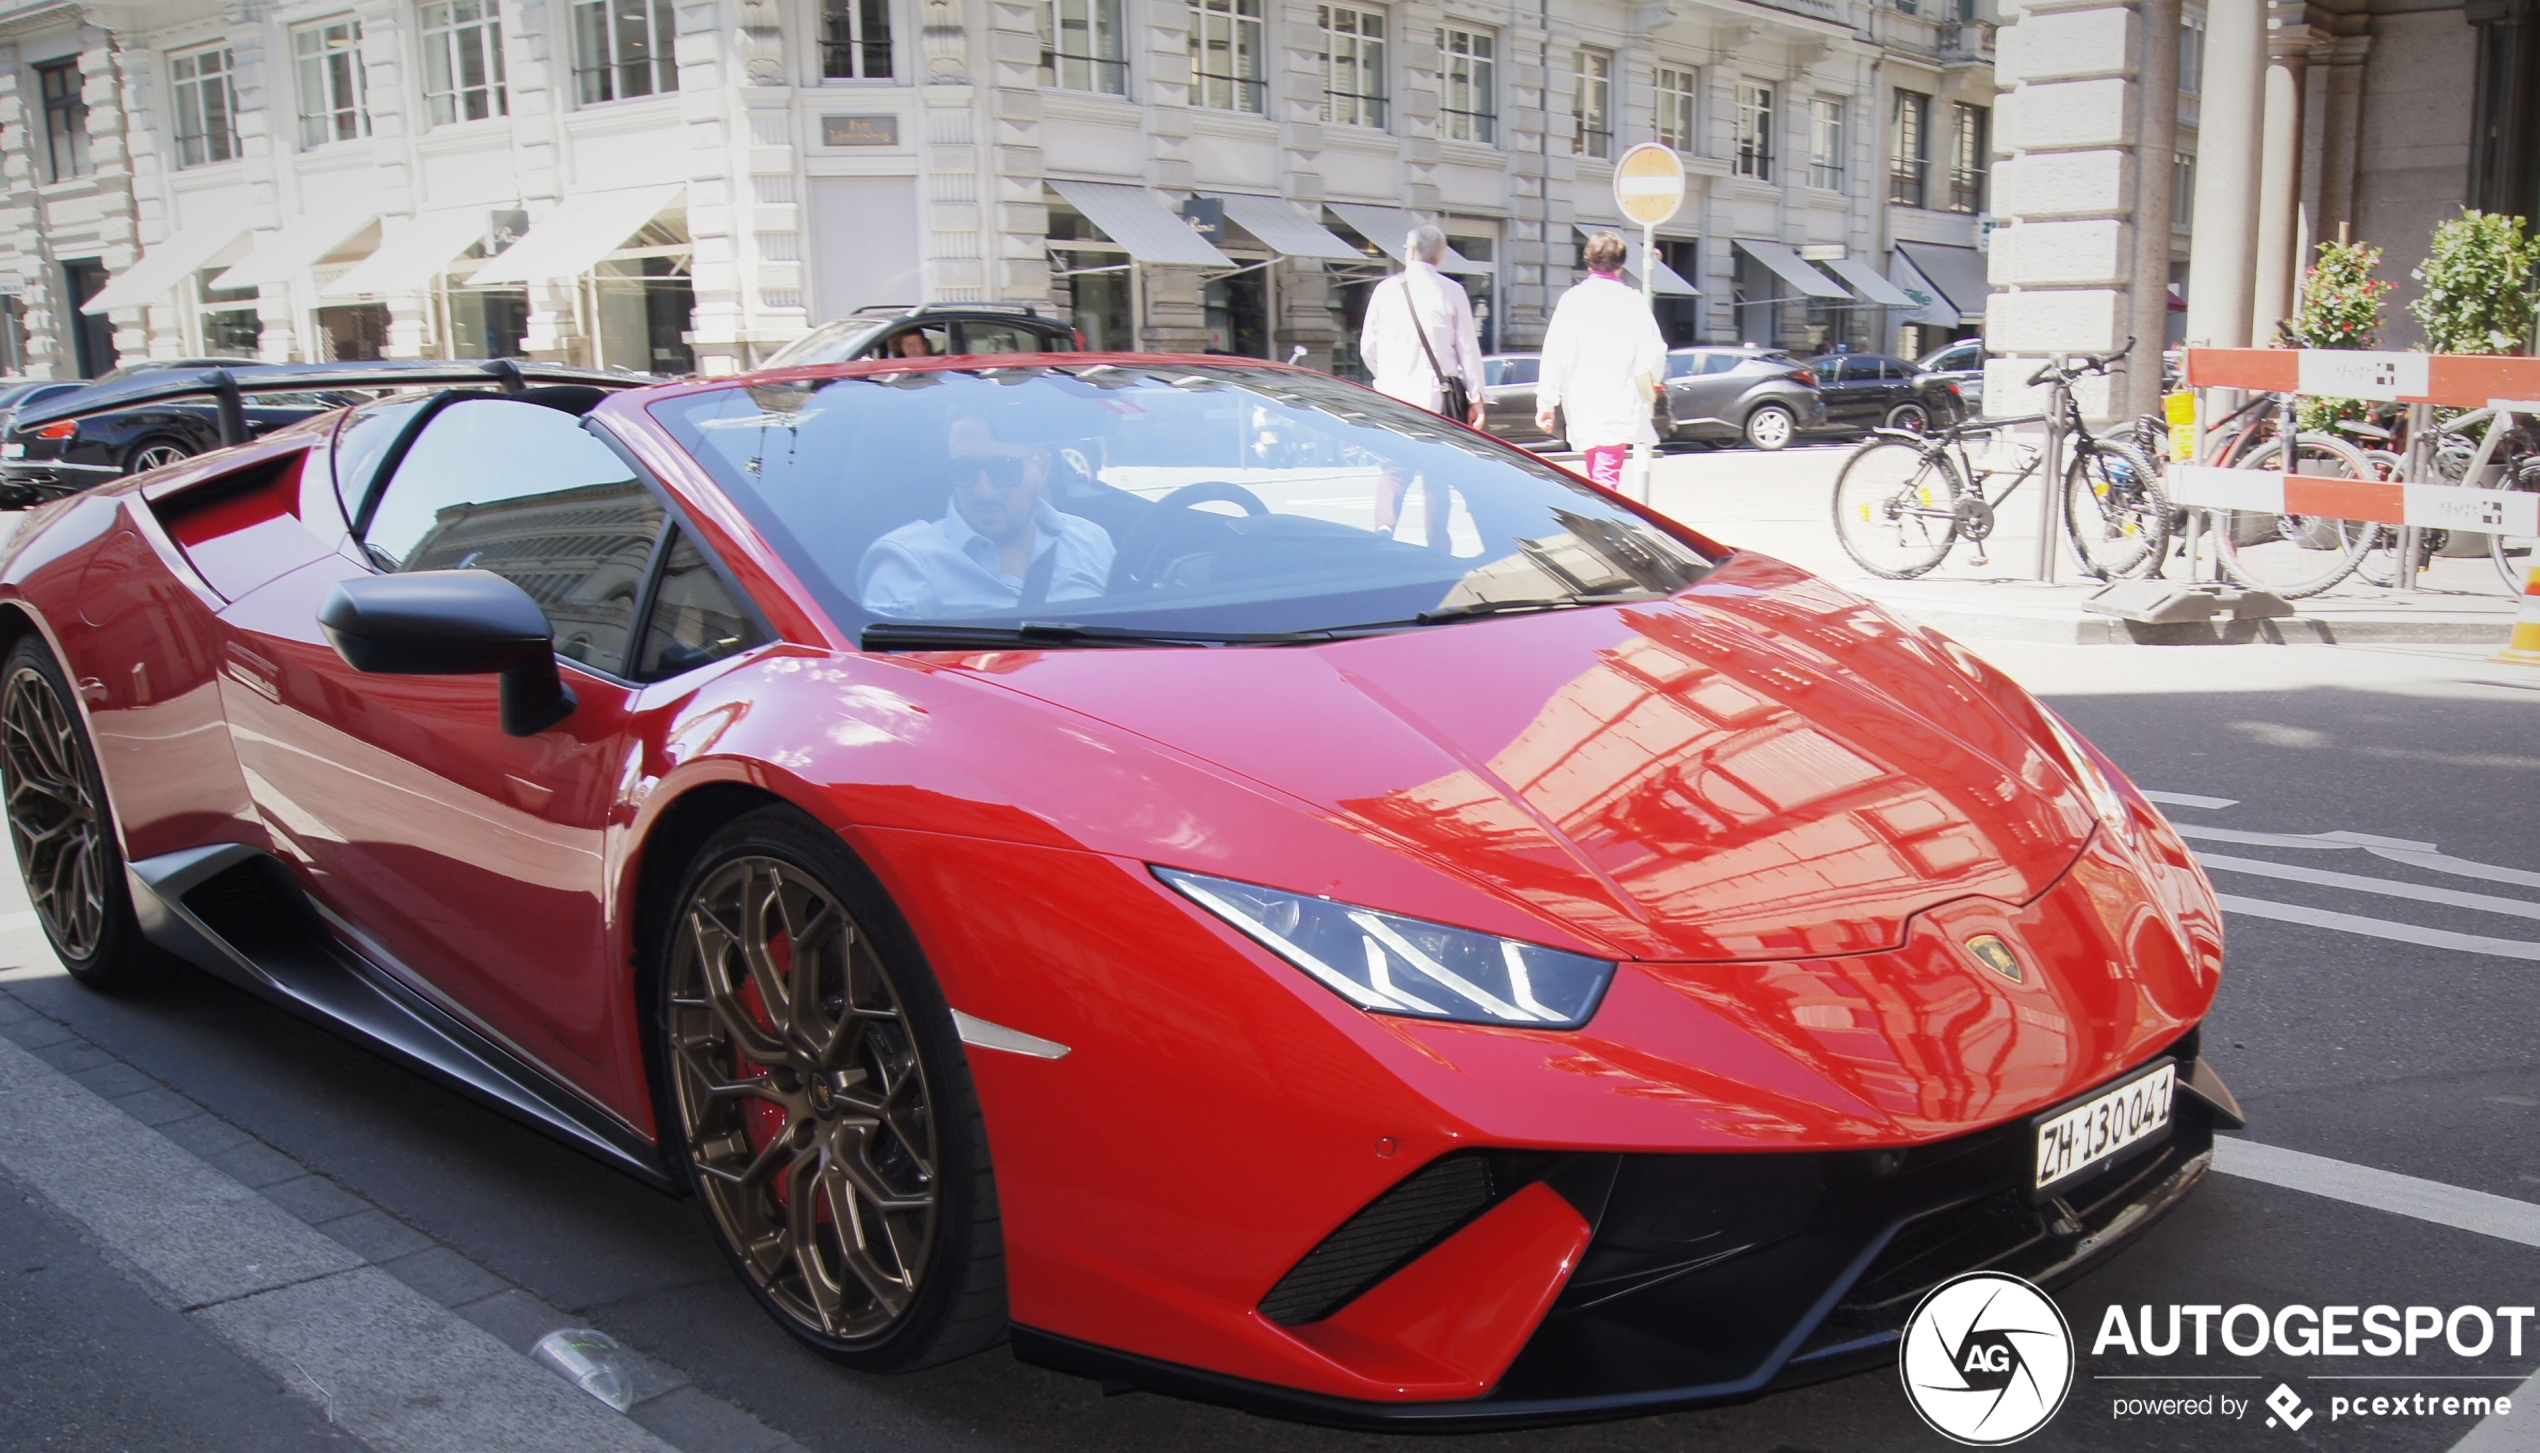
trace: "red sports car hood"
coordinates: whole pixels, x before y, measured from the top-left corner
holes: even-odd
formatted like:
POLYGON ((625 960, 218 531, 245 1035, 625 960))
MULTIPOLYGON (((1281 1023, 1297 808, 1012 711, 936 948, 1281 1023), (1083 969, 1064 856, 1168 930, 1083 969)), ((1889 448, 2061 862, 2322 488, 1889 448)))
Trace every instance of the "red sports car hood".
POLYGON ((1843 955, 1899 946, 1915 912, 1973 895, 2022 904, 2046 889, 2082 850, 2093 819, 2065 772, 1922 638, 1862 601, 1779 562, 1743 555, 1673 600, 1453 625, 1297 650, 1046 652, 996 673, 1002 684, 1193 754, 1307 803, 1339 822, 1491 886, 1631 957, 1689 961, 1843 955))

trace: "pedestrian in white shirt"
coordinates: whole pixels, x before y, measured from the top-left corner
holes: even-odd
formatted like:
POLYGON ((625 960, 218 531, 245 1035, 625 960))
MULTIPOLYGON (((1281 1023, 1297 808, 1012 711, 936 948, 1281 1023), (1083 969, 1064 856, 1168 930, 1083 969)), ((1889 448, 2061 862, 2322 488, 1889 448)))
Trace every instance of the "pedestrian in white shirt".
MULTIPOLYGON (((1406 236, 1406 269, 1378 284, 1370 297, 1360 340, 1360 355, 1377 391, 1433 412, 1444 412, 1448 378, 1459 379, 1470 402, 1463 421, 1480 428, 1484 418, 1482 354, 1470 301, 1462 286, 1438 270, 1448 248, 1443 232, 1433 225, 1422 225, 1406 236)), ((1389 466, 1384 472, 1377 502, 1377 528, 1390 531, 1395 527, 1409 481, 1389 466)), ((1430 544, 1444 545, 1448 514, 1441 490, 1427 491, 1430 544)))
POLYGON ((1537 425, 1549 433, 1560 408, 1568 444, 1582 451, 1589 479, 1610 487, 1620 487, 1625 460, 1633 444, 1656 444, 1652 405, 1665 362, 1666 346, 1645 298, 1619 278, 1627 250, 1624 240, 1613 231, 1599 231, 1588 238, 1583 257, 1591 275, 1566 291, 1557 304, 1542 345, 1537 390, 1537 425))

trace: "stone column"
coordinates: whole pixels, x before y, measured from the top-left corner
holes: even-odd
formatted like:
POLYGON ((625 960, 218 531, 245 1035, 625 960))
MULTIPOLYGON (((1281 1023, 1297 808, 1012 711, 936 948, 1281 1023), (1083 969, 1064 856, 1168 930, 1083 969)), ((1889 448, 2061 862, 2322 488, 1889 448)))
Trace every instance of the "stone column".
POLYGON ((1039 77, 1038 7, 1018 0, 988 0, 990 43, 995 60, 993 85, 987 96, 994 192, 984 219, 992 260, 985 282, 989 298, 1048 307, 1051 291, 1046 243, 1048 220, 1041 135, 1042 110, 1039 77))
POLYGON ((2295 278, 2299 277, 2301 150, 2303 112, 2302 89, 2313 32, 2303 21, 2303 0, 2275 0, 2267 20, 2267 64, 2264 76, 2259 156, 2258 213, 2254 247, 2250 339, 2252 346, 2265 346, 2274 342, 2276 323, 2293 312, 2295 278))
MULTIPOLYGON (((2145 39, 2141 13, 2133 6, 2094 0, 2037 0, 2004 13, 1995 74, 2004 88, 1996 105, 1995 211, 2003 222, 1990 239, 1989 270, 1994 289, 1988 314, 1986 402, 1991 413, 2030 413, 2044 407, 2044 392, 2025 384, 2044 355, 2109 351, 2122 343, 2133 322, 2136 287, 2167 284, 2139 277, 2133 226, 2139 198, 2137 117, 2144 101, 2135 63, 2145 39)), ((2075 386, 2081 407, 2089 418, 2111 418, 2125 403, 2106 377, 2092 377, 2075 386)))
POLYGON ((2125 376, 2122 411, 2132 416, 2159 410, 2162 385, 2161 360, 2168 324, 2173 175, 2178 113, 2180 0, 2144 0, 2139 88, 2130 333, 2136 340, 2125 376))
POLYGON ((2266 64, 2264 0, 2209 0, 2189 281, 2188 344, 2219 347, 2246 346, 2252 333, 2252 292, 2259 199, 2258 157, 2266 64))

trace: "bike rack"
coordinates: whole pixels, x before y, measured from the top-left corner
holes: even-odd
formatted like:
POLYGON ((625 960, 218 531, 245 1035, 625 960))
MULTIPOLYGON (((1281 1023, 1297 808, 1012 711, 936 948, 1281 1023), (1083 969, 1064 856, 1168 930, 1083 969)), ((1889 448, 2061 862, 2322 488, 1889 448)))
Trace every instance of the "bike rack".
MULTIPOLYGON (((2405 469, 2410 481, 2431 475, 2432 409, 2489 407, 2540 414, 2540 371, 2540 358, 2433 354, 2367 350, 2190 348, 2186 350, 2185 381, 2199 395, 2198 422, 2228 411, 2206 407, 2217 388, 2282 394, 2287 433, 2299 396, 2345 398, 2408 404, 2410 446, 2405 469)), ((2205 517, 2216 509, 2307 515, 2391 525, 2400 529, 2399 561, 2413 561, 2421 529, 2540 535, 2540 494, 2428 482, 2386 482, 2298 474, 2294 448, 2285 448, 2283 473, 2224 468, 2200 462, 2170 464, 2166 474, 2172 503, 2189 507, 2189 581, 2195 582, 2205 517)), ((2416 590, 2414 569, 2398 569, 2395 589, 2416 590)))

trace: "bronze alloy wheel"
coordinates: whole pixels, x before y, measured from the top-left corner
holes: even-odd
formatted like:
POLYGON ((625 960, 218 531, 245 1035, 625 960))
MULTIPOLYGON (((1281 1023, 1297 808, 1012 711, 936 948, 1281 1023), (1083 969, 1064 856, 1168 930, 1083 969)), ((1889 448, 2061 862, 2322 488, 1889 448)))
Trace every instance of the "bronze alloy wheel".
POLYGON ((31 900, 54 944, 66 958, 85 961, 96 956, 106 932, 107 886, 103 815, 90 788, 83 741, 59 694, 41 670, 21 660, 0 690, 0 764, 4 764, 8 828, 31 900))
POLYGON ((666 1011, 668 1072, 698 1191, 740 1267, 774 1306, 821 1342, 851 1348, 887 1337, 916 1301, 935 1236, 942 1197, 934 1103, 902 998, 874 945, 839 899, 809 872, 781 858, 745 855, 726 862, 694 886, 671 944, 666 1011))

